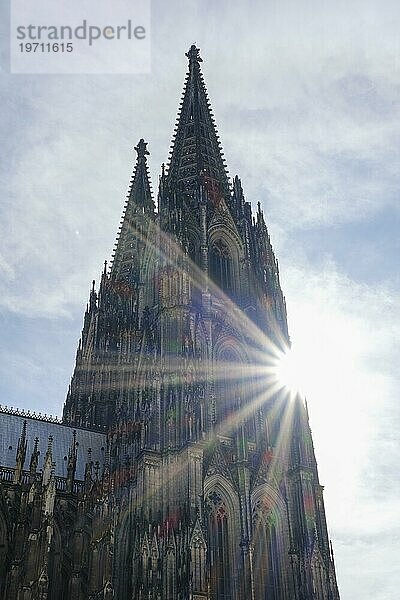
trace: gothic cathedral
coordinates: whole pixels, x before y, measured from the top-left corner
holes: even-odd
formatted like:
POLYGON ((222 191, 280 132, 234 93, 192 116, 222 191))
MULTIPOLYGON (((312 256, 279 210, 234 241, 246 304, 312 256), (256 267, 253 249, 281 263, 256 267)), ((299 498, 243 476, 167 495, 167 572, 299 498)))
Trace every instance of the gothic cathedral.
POLYGON ((306 407, 301 397, 290 395, 274 376, 274 362, 289 346, 285 302, 280 286, 278 269, 260 203, 254 216, 237 176, 230 182, 201 70, 199 50, 193 45, 187 54, 189 64, 168 163, 161 171, 156 207, 149 179, 147 143, 141 138, 136 147, 137 158, 110 266, 106 262, 98 288, 92 284, 74 371, 61 420, 0 406, 0 599, 13 600, 339 600, 334 563, 306 407))

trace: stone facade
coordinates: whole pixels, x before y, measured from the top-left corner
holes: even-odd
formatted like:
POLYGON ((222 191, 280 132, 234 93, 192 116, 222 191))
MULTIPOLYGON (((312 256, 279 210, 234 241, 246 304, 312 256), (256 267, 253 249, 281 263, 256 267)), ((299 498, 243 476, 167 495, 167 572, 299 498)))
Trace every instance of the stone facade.
POLYGON ((254 216, 238 177, 229 180, 200 67, 199 50, 193 45, 187 54, 189 64, 168 164, 160 175, 157 212, 149 181, 147 144, 141 139, 136 147, 137 159, 110 267, 106 264, 97 290, 93 281, 76 359, 76 363, 61 422, 29 414, 1 410, 0 477, 0 597, 9 600, 57 599, 184 600, 338 600, 339 596, 306 406, 299 397, 292 398, 278 383, 272 365, 289 346, 285 301, 280 287, 278 267, 260 204, 254 216))

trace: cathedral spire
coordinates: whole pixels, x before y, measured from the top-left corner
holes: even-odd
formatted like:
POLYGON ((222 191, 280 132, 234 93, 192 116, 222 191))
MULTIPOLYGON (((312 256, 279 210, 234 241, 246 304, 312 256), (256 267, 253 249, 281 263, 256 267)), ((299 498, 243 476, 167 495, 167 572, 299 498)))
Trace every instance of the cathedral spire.
POLYGON ((147 156, 150 154, 147 148, 147 141, 146 143, 142 137, 134 149, 137 153, 137 160, 128 196, 127 208, 134 211, 154 213, 155 205, 152 197, 151 186, 149 179, 147 160, 147 156))
POLYGON ((219 140, 212 111, 200 67, 202 61, 199 49, 193 44, 186 54, 189 62, 189 66, 171 147, 171 153, 168 167, 167 184, 169 190, 181 188, 190 195, 199 183, 203 183, 210 192, 213 201, 216 196, 229 198, 229 183, 221 146, 219 140))
POLYGON ((140 139, 135 149, 137 153, 137 158, 135 167, 123 213, 120 227, 115 248, 111 272, 114 277, 122 278, 125 271, 130 269, 132 262, 132 250, 135 246, 137 242, 138 230, 138 219, 144 216, 154 217, 155 211, 155 205, 153 200, 150 180, 148 171, 147 158, 149 152, 147 149, 147 144, 144 139, 140 139))

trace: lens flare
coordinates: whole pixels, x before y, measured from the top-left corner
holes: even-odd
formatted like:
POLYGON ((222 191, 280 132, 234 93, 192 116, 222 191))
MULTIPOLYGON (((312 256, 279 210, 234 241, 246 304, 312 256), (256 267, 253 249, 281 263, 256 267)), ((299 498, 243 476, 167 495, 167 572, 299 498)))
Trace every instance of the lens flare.
POLYGON ((276 378, 278 384, 289 392, 294 395, 299 394, 302 396, 306 395, 308 387, 309 373, 310 368, 304 355, 302 355, 294 349, 290 348, 283 352, 279 353, 273 369, 275 378, 276 378))

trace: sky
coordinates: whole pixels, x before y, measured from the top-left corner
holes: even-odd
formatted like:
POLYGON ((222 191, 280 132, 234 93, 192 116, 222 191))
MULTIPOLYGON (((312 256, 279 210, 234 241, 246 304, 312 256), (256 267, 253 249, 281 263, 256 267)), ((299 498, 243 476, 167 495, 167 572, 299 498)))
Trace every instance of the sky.
POLYGON ((400 329, 399 299, 400 151, 400 5, 389 1, 270 1, 152 0, 151 73, 144 75, 13 75, 8 72, 6 46, 1 48, 0 97, 1 114, 0 293, 0 403, 60 415, 70 377, 91 280, 99 278, 104 259, 110 257, 134 161, 134 147, 141 136, 149 142, 151 175, 155 189, 161 163, 166 160, 187 64, 184 53, 194 41, 202 50, 204 74, 231 177, 240 174, 247 201, 261 202, 280 267, 281 282, 287 301, 290 334, 303 377, 320 474, 325 491, 328 524, 334 547, 341 600, 397 600, 400 586, 400 510, 399 461, 400 383, 398 369, 400 329))

